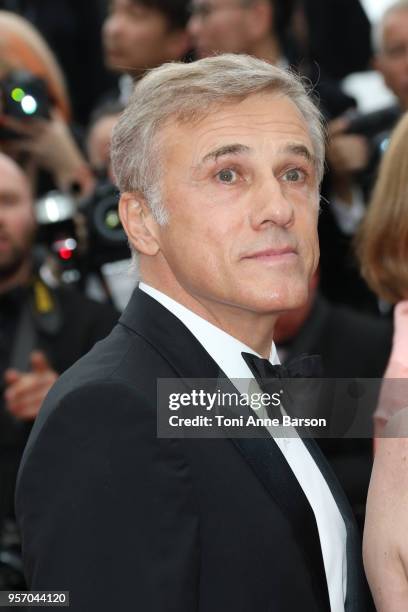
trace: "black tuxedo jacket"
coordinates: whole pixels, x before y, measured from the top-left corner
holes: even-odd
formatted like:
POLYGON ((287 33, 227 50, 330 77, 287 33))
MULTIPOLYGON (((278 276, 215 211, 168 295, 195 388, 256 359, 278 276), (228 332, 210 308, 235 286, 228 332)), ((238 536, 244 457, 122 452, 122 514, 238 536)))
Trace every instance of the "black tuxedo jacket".
MULTIPOLYGON (((329 612, 330 605, 315 517, 291 470, 272 439, 158 439, 156 433, 156 410, 157 378, 218 378, 219 367, 180 321, 149 296, 137 289, 114 331, 59 379, 47 398, 34 427, 21 464, 16 499, 17 514, 22 534, 26 576, 31 589, 70 590, 70 609, 74 612, 136 611, 147 612, 306 612, 329 612)), ((310 442, 306 443, 327 480, 342 513, 347 529, 348 578, 346 612, 364 611, 360 555, 353 518, 343 494, 316 446, 310 442)))
MULTIPOLYGON (((392 320, 363 314, 346 307, 330 303, 318 293, 308 319, 290 346, 286 359, 290 360, 301 353, 318 354, 322 357, 324 375, 329 378, 382 378, 391 352, 393 329, 392 320)), ((364 439, 319 439, 319 444, 340 482, 350 502, 362 533, 364 524, 366 502, 372 467, 373 453, 372 439, 368 438, 364 439)))

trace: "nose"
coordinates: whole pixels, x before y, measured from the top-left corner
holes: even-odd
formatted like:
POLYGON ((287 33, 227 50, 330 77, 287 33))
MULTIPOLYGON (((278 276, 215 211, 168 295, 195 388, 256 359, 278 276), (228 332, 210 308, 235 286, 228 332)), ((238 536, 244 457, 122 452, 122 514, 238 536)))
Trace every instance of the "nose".
POLYGON ((274 175, 264 180, 259 186, 257 193, 253 194, 254 198, 252 201, 250 218, 252 227, 258 230, 274 225, 287 229, 293 225, 295 217, 295 210, 290 198, 283 188, 280 182, 274 175))
POLYGON ((197 15, 193 14, 190 18, 187 24, 187 29, 189 33, 195 42, 195 40, 200 31, 202 22, 201 18, 197 15))
POLYGON ((113 37, 117 37, 121 30, 121 19, 116 15, 110 15, 105 21, 103 25, 103 37, 104 41, 109 40, 113 37))

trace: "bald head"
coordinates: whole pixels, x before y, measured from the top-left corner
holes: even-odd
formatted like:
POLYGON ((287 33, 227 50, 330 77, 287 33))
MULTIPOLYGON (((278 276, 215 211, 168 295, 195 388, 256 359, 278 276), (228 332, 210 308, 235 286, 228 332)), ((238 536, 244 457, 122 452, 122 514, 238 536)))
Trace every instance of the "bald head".
POLYGON ((32 193, 30 184, 26 175, 17 163, 10 157, 0 152, 0 177, 1 185, 6 182, 13 181, 16 189, 21 190, 28 199, 32 200, 32 193))
POLYGON ((25 175, 15 162, 4 154, 0 154, 0 290, 2 283, 12 281, 14 277, 19 279, 22 269, 26 269, 30 266, 31 252, 36 226, 34 215, 32 195, 29 183, 25 175))
POLYGON ((390 21, 393 22, 395 18, 397 20, 400 13, 408 12, 408 0, 397 0, 386 9, 373 32, 374 38, 374 48, 377 53, 381 53, 383 51, 385 42, 384 38, 385 32, 388 26, 390 21))

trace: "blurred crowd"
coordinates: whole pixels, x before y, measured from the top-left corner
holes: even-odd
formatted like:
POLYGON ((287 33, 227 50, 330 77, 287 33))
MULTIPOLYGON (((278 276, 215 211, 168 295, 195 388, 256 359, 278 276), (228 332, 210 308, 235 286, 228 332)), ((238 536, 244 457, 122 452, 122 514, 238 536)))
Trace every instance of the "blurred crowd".
MULTIPOLYGON (((246 53, 300 73, 307 80, 328 122, 326 173, 323 184, 319 229, 322 263, 311 284, 310 299, 303 309, 280 318, 275 339, 282 362, 300 352, 321 353, 326 377, 383 377, 391 351, 393 334, 393 304, 404 299, 403 281, 397 280, 385 291, 370 267, 367 246, 384 222, 384 229, 372 249, 383 260, 389 253, 381 246, 393 244, 400 253, 408 238, 401 230, 403 204, 393 222, 386 226, 378 209, 374 221, 365 218, 373 200, 379 210, 385 199, 398 197, 392 186, 408 184, 408 162, 396 179, 383 178, 383 186, 374 191, 378 174, 394 128, 408 109, 408 0, 397 1, 373 27, 358 0, 109 0, 0 0, 0 365, 3 382, 0 417, 0 586, 19 587, 22 583, 18 536, 13 519, 13 493, 18 462, 31 426, 46 393, 57 377, 111 329, 137 281, 117 211, 118 195, 111 172, 109 155, 111 131, 131 94, 134 83, 148 70, 169 61, 190 61, 217 53, 246 53), (367 113, 345 83, 354 73, 361 81, 374 72, 380 77, 392 103, 367 113)), ((364 521, 365 503, 372 462, 372 444, 369 439, 320 442, 345 488, 361 528, 364 521)))

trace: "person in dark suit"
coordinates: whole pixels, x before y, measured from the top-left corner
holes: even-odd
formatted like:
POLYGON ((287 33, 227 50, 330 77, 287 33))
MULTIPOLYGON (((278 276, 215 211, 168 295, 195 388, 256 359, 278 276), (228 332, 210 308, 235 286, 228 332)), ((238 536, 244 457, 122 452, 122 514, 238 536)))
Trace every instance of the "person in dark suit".
POLYGON ((319 221, 321 254, 321 290, 329 300, 348 305, 378 315, 378 300, 361 275, 352 242, 355 233, 364 216, 378 172, 379 162, 389 143, 390 135, 403 112, 408 110, 408 65, 405 60, 408 47, 408 2, 396 0, 383 13, 376 27, 374 39, 375 45, 374 66, 396 99, 390 106, 351 118, 343 117, 329 125, 328 167, 329 171, 325 192, 329 202, 322 207, 322 214, 319 221))
MULTIPOLYGON (((329 302, 318 290, 318 278, 316 274, 312 280, 310 295, 306 304, 298 310, 287 313, 278 319, 274 332, 274 338, 281 361, 286 362, 303 353, 320 354, 322 361, 323 375, 328 378, 358 378, 379 379, 383 377, 391 350, 393 326, 388 318, 383 319, 358 312, 346 307, 329 302)), ((352 439, 342 438, 319 439, 318 443, 336 474, 348 498, 362 534, 364 525, 366 502, 373 461, 373 441, 369 437, 352 439)))
POLYGON ((197 57, 207 57, 217 53, 245 53, 282 67, 292 67, 310 81, 316 96, 316 100, 321 106, 326 118, 334 118, 355 106, 355 100, 343 92, 336 81, 327 77, 309 54, 309 48, 297 49, 290 34, 290 29, 295 3, 288 0, 233 0, 229 3, 222 0, 191 0, 191 17, 188 23, 188 30, 192 39, 197 57))
POLYGON ((309 31, 310 56, 316 61, 324 72, 334 79, 339 80, 352 73, 369 69, 372 57, 371 36, 371 25, 360 0, 299 0, 304 10, 309 31), (345 38, 344 34, 351 29, 354 35, 345 38), (347 43, 346 38, 351 38, 347 43))
MULTIPOLYGON (((114 131, 112 149, 114 171, 121 191, 120 215, 134 252, 138 253, 141 282, 114 331, 59 379, 40 410, 21 463, 15 505, 22 534, 26 576, 31 589, 69 590, 71 611, 142 610, 152 612, 213 612, 261 610, 288 612, 301 608, 310 612, 364 611, 360 555, 355 523, 346 499, 314 441, 287 436, 277 437, 268 423, 256 437, 190 438, 186 427, 182 436, 158 436, 158 388, 162 379, 173 379, 191 391, 189 379, 223 379, 234 389, 245 383, 263 389, 265 381, 258 371, 277 363, 272 331, 279 313, 300 306, 307 298, 309 281, 318 263, 317 223, 319 182, 323 173, 324 141, 320 115, 300 81, 290 73, 250 56, 222 55, 187 64, 169 64, 153 70, 138 83, 132 98, 114 131)), ((253 409, 242 407, 242 417, 253 409)))
MULTIPOLYGON (((35 268, 33 242, 36 230, 32 197, 26 176, 11 158, 0 154, 0 373, 2 384, 0 399, 0 580, 3 587, 17 586, 17 581, 21 579, 8 564, 9 546, 6 541, 13 541, 13 556, 18 561, 18 535, 15 529, 14 506, 14 488, 19 463, 34 419, 46 394, 59 375, 92 347, 94 343, 109 333, 117 319, 117 314, 110 306, 95 303, 67 287, 51 287, 46 284, 35 268)), ((19 569, 13 561, 13 568, 19 569)))

